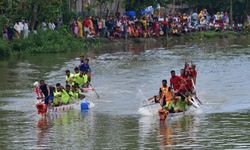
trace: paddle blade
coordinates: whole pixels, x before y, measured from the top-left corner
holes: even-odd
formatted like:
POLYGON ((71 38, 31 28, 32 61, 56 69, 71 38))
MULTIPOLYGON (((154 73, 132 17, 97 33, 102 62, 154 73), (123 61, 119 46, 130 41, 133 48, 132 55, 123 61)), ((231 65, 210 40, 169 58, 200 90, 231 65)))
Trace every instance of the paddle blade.
POLYGON ((200 107, 196 100, 192 97, 189 101, 192 105, 193 106, 196 108, 199 108, 200 107))

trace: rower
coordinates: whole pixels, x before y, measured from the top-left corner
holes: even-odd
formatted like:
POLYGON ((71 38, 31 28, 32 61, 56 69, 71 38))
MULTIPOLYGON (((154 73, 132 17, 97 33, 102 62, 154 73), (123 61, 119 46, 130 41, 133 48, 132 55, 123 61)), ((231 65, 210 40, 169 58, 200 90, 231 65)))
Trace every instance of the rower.
POLYGON ((62 90, 63 88, 60 83, 57 83, 56 86, 54 93, 54 94, 53 106, 60 106, 62 102, 61 103, 62 90))
POLYGON ((41 100, 43 96, 41 90, 40 91, 40 86, 38 81, 37 81, 35 82, 34 83, 35 88, 34 91, 35 92, 37 96, 37 100, 41 100))
POLYGON ((80 74, 79 68, 77 67, 75 67, 74 70, 74 77, 80 74))
POLYGON ((65 78, 66 84, 73 85, 74 81, 74 76, 71 72, 70 74, 70 70, 66 70, 65 73, 66 73, 66 77, 65 78))
POLYGON ((88 82, 91 82, 91 69, 89 65, 89 59, 85 59, 85 68, 87 72, 88 78, 88 82))
POLYGON ((80 58, 80 66, 83 62, 84 63, 85 56, 83 55, 81 55, 80 58))
POLYGON ((181 74, 182 81, 184 85, 184 87, 183 87, 186 93, 187 92, 192 93, 193 89, 192 91, 193 87, 192 82, 192 77, 189 71, 188 70, 181 70, 181 72, 182 76, 181 74), (184 73, 182 72, 184 71, 184 73))
POLYGON ((181 78, 180 77, 176 75, 175 70, 172 70, 171 72, 170 85, 171 89, 174 89, 174 93, 178 93, 178 91, 180 87, 181 82, 181 78))
POLYGON ((80 100, 85 98, 85 95, 81 94, 81 91, 78 87, 76 83, 75 85, 73 85, 71 90, 73 94, 73 96, 75 99, 79 99, 80 100))
POLYGON ((83 71, 87 71, 86 64, 86 62, 84 58, 83 57, 80 61, 79 70, 83 72, 83 71))
POLYGON ((165 80, 162 80, 162 85, 159 91, 160 103, 162 107, 163 108, 158 110, 158 111, 160 118, 160 120, 165 120, 165 117, 166 119, 168 113, 170 112, 174 112, 173 99, 173 95, 171 91, 171 88, 167 86, 167 80, 163 79, 165 80))
MULTIPOLYGON (((180 96, 183 101, 185 98, 186 97, 182 94, 186 93, 186 81, 187 77, 185 75, 184 69, 181 69, 180 72, 180 76, 178 76, 178 80, 175 76, 175 72, 173 72, 173 74, 174 78, 172 77, 171 76, 170 82, 172 86, 173 83, 174 93, 175 91, 175 96, 180 96), (177 80, 172 80, 172 84, 171 81, 172 78, 175 79, 177 80), (178 81, 176 84, 175 81, 178 81)), ((172 73, 170 74, 172 75, 172 73)))
POLYGON ((88 77, 85 70, 83 73, 81 70, 80 74, 75 76, 74 78, 74 82, 78 84, 80 88, 87 87, 88 85, 88 77))
POLYGON ((191 68, 189 65, 189 63, 185 62, 184 69, 184 71, 188 71, 189 72, 191 68))
POLYGON ((47 107, 51 107, 50 106, 51 101, 50 103, 51 96, 50 98, 51 92, 49 86, 43 81, 45 80, 41 80, 39 85, 41 86, 39 86, 42 94, 42 98, 44 98, 44 103, 46 106, 46 113, 47 111, 47 107))
POLYGON ((171 88, 167 86, 167 80, 162 80, 162 85, 159 91, 160 102, 161 106, 168 110, 171 110, 173 107, 173 95, 171 91, 171 88))
POLYGON ((73 95, 72 91, 69 89, 71 88, 70 85, 67 85, 66 85, 64 90, 63 88, 61 95, 61 99, 63 104, 66 105, 72 102, 72 98, 71 98, 73 95))

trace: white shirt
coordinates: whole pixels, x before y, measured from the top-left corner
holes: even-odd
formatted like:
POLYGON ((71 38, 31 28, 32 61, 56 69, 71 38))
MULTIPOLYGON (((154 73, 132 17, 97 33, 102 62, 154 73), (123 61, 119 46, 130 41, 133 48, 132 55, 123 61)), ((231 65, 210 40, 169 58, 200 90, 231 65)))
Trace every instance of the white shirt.
POLYGON ((56 27, 54 23, 51 23, 51 29, 54 30, 55 28, 56 27))
POLYGON ((14 28, 19 34, 21 31, 20 26, 16 23, 15 23, 14 28))
POLYGON ((23 26, 24 30, 25 31, 29 30, 28 24, 26 23, 24 23, 24 28, 23 26))
POLYGON ((24 29, 24 24, 21 22, 19 22, 19 26, 21 31, 25 30, 24 29))

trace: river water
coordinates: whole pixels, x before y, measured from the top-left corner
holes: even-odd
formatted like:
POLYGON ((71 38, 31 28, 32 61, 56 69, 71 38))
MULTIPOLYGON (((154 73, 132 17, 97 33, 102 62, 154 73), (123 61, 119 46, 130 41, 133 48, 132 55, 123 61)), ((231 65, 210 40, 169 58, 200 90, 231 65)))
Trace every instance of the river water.
MULTIPOLYGON (((35 80, 45 79, 50 85, 59 82, 64 83, 64 70, 71 69, 79 63, 78 57, 82 52, 67 54, 48 54, 31 56, 13 57, 0 61, 0 149, 127 149, 250 149, 250 94, 249 90, 250 60, 250 42, 244 39, 230 40, 220 39, 222 40, 201 41, 190 43, 180 42, 176 44, 154 42, 154 44, 146 43, 135 44, 120 48, 110 54, 109 50, 92 58, 90 63, 93 71, 93 84, 101 98, 97 99, 95 95, 91 95, 87 98, 95 103, 95 107, 88 112, 70 111, 51 115, 45 119, 39 117, 35 110, 35 102, 32 85, 35 80), (204 103, 201 108, 187 115, 169 120, 164 123, 160 123, 157 116, 149 116, 138 113, 138 109, 141 107, 143 100, 157 93, 162 79, 169 79, 171 70, 175 69, 177 73, 186 61, 196 63, 198 72, 197 85, 198 96, 204 103)), ((88 54, 93 55, 94 51, 88 54)))

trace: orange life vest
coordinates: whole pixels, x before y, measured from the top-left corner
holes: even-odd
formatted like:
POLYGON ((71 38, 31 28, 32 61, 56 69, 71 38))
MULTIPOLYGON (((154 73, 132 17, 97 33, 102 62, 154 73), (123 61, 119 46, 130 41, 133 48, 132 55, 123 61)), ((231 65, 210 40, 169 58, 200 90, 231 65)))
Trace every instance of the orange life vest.
POLYGON ((171 91, 167 90, 170 88, 168 86, 164 87, 162 85, 161 90, 162 92, 161 97, 165 96, 167 102, 168 101, 172 101, 172 97, 173 99, 171 91))

